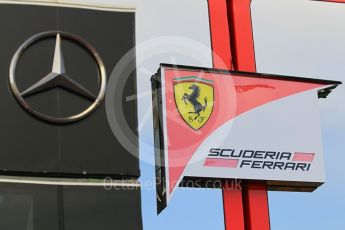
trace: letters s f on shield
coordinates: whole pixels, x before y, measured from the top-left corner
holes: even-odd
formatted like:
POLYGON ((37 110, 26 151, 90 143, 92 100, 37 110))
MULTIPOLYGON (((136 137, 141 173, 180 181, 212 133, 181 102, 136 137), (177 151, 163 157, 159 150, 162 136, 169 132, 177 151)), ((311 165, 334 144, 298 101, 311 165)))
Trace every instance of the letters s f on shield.
POLYGON ((206 124, 210 117, 212 113, 214 104, 214 89, 212 81, 193 76, 188 77, 175 78, 173 84, 174 82, 174 95, 176 106, 180 114, 183 119, 190 127, 196 131, 202 128, 206 124))

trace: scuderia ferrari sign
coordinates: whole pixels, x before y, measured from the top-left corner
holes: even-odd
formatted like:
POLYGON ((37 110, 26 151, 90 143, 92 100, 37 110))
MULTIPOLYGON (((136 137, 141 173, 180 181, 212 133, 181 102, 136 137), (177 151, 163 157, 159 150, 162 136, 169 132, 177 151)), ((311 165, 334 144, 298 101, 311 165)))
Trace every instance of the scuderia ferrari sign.
POLYGON ((171 199, 177 187, 181 186, 196 187, 212 187, 214 180, 236 179, 266 181, 269 188, 273 190, 312 191, 325 181, 323 156, 318 104, 318 98, 325 98, 340 82, 324 80, 253 73, 233 72, 221 70, 163 64, 152 78, 154 122, 155 135, 158 212, 162 211, 171 199))

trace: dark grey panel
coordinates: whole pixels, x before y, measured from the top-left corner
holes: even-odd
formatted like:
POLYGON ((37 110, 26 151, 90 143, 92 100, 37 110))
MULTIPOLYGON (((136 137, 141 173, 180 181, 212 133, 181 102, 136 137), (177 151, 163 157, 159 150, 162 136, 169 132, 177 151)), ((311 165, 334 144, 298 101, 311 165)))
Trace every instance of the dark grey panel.
MULTIPOLYGON (((53 171, 53 165, 59 161, 58 150, 58 128, 35 120, 22 109, 14 98, 9 88, 8 75, 11 59, 17 48, 29 37, 37 33, 55 28, 56 24, 56 9, 52 8, 32 7, 5 5, 0 5, 0 28, 1 32, 0 41, 0 134, 1 141, 0 158, 0 168, 3 169, 19 171, 43 171, 47 168, 53 171)), ((23 85, 28 84, 29 77, 35 80, 36 76, 40 76, 47 71, 46 67, 50 64, 48 58, 44 58, 36 62, 32 60, 29 74, 23 78, 23 85)), ((44 96, 40 101, 41 105, 48 111, 53 112, 58 108, 49 102, 56 99, 56 95, 49 93, 44 96)), ((48 55, 49 50, 43 51, 42 50, 46 44, 42 44, 42 48, 38 52, 42 51, 42 55, 48 55)), ((32 98, 33 102, 38 99, 32 98)))
POLYGON ((131 230, 142 229, 140 198, 140 189, 114 189, 107 191, 103 187, 71 186, 39 185, 2 183, 0 186, 0 229, 5 230, 78 230, 113 230, 117 229, 126 230, 131 230))
MULTIPOLYGON (((134 169, 127 166, 137 164, 136 159, 123 148, 121 144, 116 141, 106 119, 104 102, 99 110, 83 121, 61 128, 61 144, 64 148, 62 157, 63 167, 70 168, 77 163, 82 164, 87 170, 87 172, 98 173, 102 173, 103 169, 99 166, 113 167, 112 171, 118 171, 128 175, 138 175, 138 164, 134 169), (80 140, 74 143, 75 136, 79 136, 80 140), (83 144, 85 140, 90 142, 87 145, 83 144)), ((109 76, 112 70, 120 59, 130 50, 134 47, 134 14, 125 13, 103 12, 88 10, 60 8, 59 14, 60 16, 59 25, 59 29, 68 32, 72 32, 87 39, 90 44, 95 47, 103 59, 109 76)), ((128 124, 135 131, 137 127, 137 107, 136 101, 115 106, 123 110, 125 115, 131 118, 128 124)), ((136 89, 135 76, 133 73, 128 80, 129 87, 126 88, 124 98, 128 95, 136 95, 136 89)), ((70 69, 75 72, 74 76, 81 76, 77 81, 88 83, 81 78, 90 72, 86 70, 76 69, 70 66, 70 69), (76 72, 80 72, 85 71, 81 75, 76 72)), ((68 48, 66 56, 73 56, 73 53, 67 53, 73 50, 68 48)), ((66 68, 69 68, 68 63, 66 68)))
MULTIPOLYGON (((0 170, 6 170, 6 173, 43 173, 89 176, 105 175, 139 177, 138 150, 135 157, 127 152, 117 140, 111 130, 107 120, 104 103, 88 117, 78 122, 66 125, 54 125, 40 120, 27 113, 17 102, 9 89, 8 72, 11 59, 17 48, 31 36, 40 32, 51 30, 60 30, 78 35, 87 41, 98 51, 104 62, 109 77, 114 67, 121 58, 125 54, 135 46, 134 24, 135 20, 134 13, 128 13, 88 10, 84 9, 37 6, 0 4, 0 28, 1 32, 0 41, 0 136, 1 143, 0 152, 0 170)), ((55 43, 55 39, 46 39, 30 47, 21 58, 17 70, 17 83, 20 90, 25 89, 46 75, 51 70, 55 43)), ((27 98, 30 105, 41 112, 54 116, 70 115, 86 108, 90 104, 87 100, 61 89, 53 89, 27 98)), ((64 40, 62 45, 68 74, 72 78, 94 93, 97 93, 98 85, 96 66, 89 54, 79 46, 70 41, 64 40)), ((137 125, 137 101, 131 101, 116 105, 119 109, 123 110, 130 128, 136 133, 137 125)), ((127 81, 124 98, 136 94, 136 77, 134 71, 127 81)), ((133 142, 138 143, 137 139, 133 142)))
POLYGON ((130 189, 106 191, 104 188, 94 187, 90 187, 86 189, 83 189, 75 187, 69 187, 65 186, 63 189, 64 198, 63 196, 65 230, 73 230, 77 229, 90 230, 125 229, 131 230, 142 229, 141 222, 141 209, 140 192, 137 188, 136 190, 130 189))
POLYGON ((48 187, 18 184, 6 184, 2 183, 0 186, 0 229, 9 230, 44 230, 48 229, 55 230, 60 230, 58 216, 59 216, 57 186, 46 186, 48 187))

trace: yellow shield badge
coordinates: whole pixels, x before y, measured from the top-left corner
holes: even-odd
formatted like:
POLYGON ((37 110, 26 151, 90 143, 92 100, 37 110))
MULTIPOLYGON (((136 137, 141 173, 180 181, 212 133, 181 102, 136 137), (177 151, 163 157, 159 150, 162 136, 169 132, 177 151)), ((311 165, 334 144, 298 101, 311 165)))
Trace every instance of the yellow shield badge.
POLYGON ((178 110, 184 121, 194 130, 198 130, 204 126, 207 122, 212 114, 214 102, 214 93, 213 82, 209 80, 203 79, 198 77, 190 76, 191 77, 175 78, 174 81, 174 92, 175 102, 178 110))

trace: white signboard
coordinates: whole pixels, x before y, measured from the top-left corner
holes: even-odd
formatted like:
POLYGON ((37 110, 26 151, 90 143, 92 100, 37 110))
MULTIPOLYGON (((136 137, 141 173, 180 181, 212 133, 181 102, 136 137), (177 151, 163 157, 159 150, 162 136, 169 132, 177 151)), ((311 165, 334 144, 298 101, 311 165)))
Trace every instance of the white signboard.
POLYGON ((237 179, 267 181, 268 188, 290 190, 313 190, 320 185, 325 182, 324 167, 318 104, 318 98, 327 96, 340 82, 250 73, 235 72, 189 67, 162 65, 159 71, 153 78, 153 96, 155 119, 155 133, 157 173, 157 183, 158 196, 163 208, 168 203, 176 188, 181 185, 196 187, 203 186, 210 187, 214 186, 214 179, 237 179))

